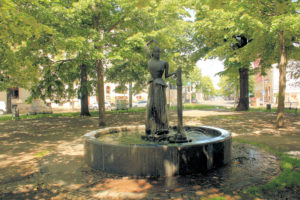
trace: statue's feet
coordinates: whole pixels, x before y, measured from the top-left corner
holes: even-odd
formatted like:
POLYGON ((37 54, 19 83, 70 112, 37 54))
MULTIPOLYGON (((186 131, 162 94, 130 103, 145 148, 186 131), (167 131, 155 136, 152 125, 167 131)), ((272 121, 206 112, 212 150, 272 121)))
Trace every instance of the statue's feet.
POLYGON ((158 142, 168 141, 169 136, 168 133, 169 132, 160 132, 160 135, 156 134, 148 134, 144 136, 142 136, 142 139, 147 140, 145 141, 158 142))
POLYGON ((168 129, 160 129, 162 130, 157 130, 155 133, 155 135, 166 135, 170 132, 169 131, 168 129))

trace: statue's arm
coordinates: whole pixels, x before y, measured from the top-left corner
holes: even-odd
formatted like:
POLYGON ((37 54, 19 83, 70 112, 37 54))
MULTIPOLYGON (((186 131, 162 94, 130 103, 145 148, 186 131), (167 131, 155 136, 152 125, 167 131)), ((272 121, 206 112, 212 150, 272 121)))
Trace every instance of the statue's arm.
POLYGON ((150 40, 150 41, 146 43, 145 47, 147 55, 147 58, 150 59, 152 58, 150 51, 148 46, 153 42, 157 43, 157 44, 159 43, 155 40, 154 39, 150 40))
POLYGON ((177 73, 169 73, 169 66, 168 62, 165 62, 165 78, 167 78, 176 74, 177 73))
POLYGON ((151 53, 150 53, 148 45, 151 43, 148 42, 145 46, 146 51, 147 55, 147 58, 150 59, 151 59, 151 53))

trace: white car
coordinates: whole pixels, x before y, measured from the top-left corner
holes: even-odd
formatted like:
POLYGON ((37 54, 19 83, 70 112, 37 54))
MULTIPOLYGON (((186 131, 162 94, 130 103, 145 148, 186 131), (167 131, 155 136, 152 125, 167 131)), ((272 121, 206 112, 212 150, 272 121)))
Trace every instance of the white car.
MULTIPOLYGON (((97 110, 98 108, 98 103, 94 103, 89 105, 89 109, 93 110, 97 110)), ((105 102, 105 110, 109 111, 113 110, 111 108, 111 106, 109 102, 105 102)))
POLYGON ((140 101, 133 106, 135 107, 146 107, 147 106, 147 102, 145 99, 144 101, 140 101))
POLYGON ((0 115, 4 114, 6 111, 6 106, 5 102, 1 101, 0 102, 0 115))

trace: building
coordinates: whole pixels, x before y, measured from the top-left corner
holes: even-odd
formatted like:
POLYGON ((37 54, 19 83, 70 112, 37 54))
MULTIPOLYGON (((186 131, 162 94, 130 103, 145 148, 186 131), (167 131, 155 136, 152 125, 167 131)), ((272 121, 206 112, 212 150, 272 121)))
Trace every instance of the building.
MULTIPOLYGON (((12 106, 17 105, 20 113, 48 113, 54 111, 75 110, 79 110, 81 105, 80 99, 75 98, 57 103, 51 102, 50 100, 46 100, 46 104, 40 100, 33 100, 32 103, 27 103, 26 100, 30 96, 30 92, 28 90, 21 88, 13 88, 12 102, 12 106)), ((110 102, 114 106, 117 100, 125 100, 127 105, 129 101, 129 93, 128 89, 121 93, 116 90, 119 86, 118 84, 110 83, 106 83, 104 88, 105 90, 105 101, 110 102)), ((133 96, 133 103, 141 100, 147 100, 147 92, 142 92, 133 96)), ((5 90, 0 93, 0 101, 4 101, 7 106, 7 94, 5 90)), ((95 94, 89 96, 89 104, 97 103, 97 97, 95 94)), ((130 86, 126 85, 127 89, 130 86)))
MULTIPOLYGON (((17 106, 20 113, 48 113, 52 112, 51 108, 44 103, 43 101, 39 100, 34 100, 30 103, 27 103, 26 100, 29 96, 30 98, 30 92, 27 90, 23 88, 13 88, 12 91, 12 102, 11 100, 12 107, 17 106)), ((5 91, 1 91, 0 94, 0 101, 6 102, 5 103, 6 106, 7 104, 7 92, 5 91)))
MULTIPOLYGON (((252 100, 252 106, 257 106, 255 107, 263 106, 266 104, 271 104, 275 105, 278 103, 279 81, 279 69, 277 68, 277 64, 274 64, 270 69, 266 70, 266 75, 262 77, 259 73, 255 75, 254 97, 252 100)), ((287 79, 285 95, 285 102, 286 106, 288 106, 292 103, 293 105, 300 106, 300 88, 299 86, 295 86, 294 82, 291 78, 287 76, 287 79)), ((260 62, 259 58, 258 60, 254 62, 253 67, 259 67, 259 60, 260 62)))

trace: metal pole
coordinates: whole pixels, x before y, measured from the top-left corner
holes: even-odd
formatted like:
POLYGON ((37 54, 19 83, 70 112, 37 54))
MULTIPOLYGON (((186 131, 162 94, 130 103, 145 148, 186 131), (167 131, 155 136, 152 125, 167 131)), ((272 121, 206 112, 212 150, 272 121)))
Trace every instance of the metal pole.
POLYGON ((189 142, 192 140, 188 140, 183 130, 183 116, 182 112, 183 108, 182 103, 182 71, 180 67, 179 67, 176 72, 177 80, 177 84, 176 82, 177 88, 177 107, 178 119, 178 123, 177 134, 176 134, 173 142, 178 143, 182 143, 189 142))
POLYGON ((182 104, 182 71, 180 67, 179 67, 176 72, 177 80, 176 84, 177 86, 177 105, 178 121, 178 133, 183 133, 183 123, 182 116, 183 118, 182 109, 183 109, 182 104))

